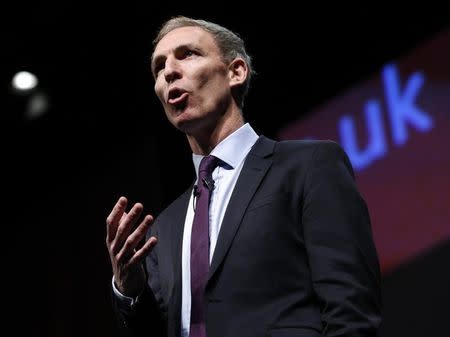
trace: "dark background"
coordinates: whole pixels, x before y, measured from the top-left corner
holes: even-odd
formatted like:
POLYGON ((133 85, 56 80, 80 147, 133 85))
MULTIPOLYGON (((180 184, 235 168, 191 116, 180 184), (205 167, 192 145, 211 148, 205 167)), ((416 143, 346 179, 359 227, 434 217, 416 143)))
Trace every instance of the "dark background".
MULTIPOLYGON (((257 72, 244 113, 257 132, 275 138, 279 129, 291 121, 307 114, 309 110, 378 70, 383 64, 404 54, 423 41, 449 26, 448 11, 430 4, 412 5, 396 9, 376 3, 354 7, 273 3, 252 5, 253 8, 240 8, 244 3, 219 2, 200 4, 129 2, 118 5, 104 2, 47 1, 23 2, 6 6, 1 12, 2 49, 0 107, 3 197, 2 294, 7 324, 12 326, 13 335, 54 336, 118 336, 110 304, 111 270, 105 244, 105 218, 118 197, 125 194, 132 202, 142 201, 147 211, 156 214, 190 184, 192 178, 191 153, 184 136, 169 125, 153 92, 153 81, 149 71, 151 42, 158 27, 171 16, 180 14, 214 21, 239 33, 246 41, 257 72), (34 120, 25 117, 30 96, 15 94, 10 86, 11 77, 20 69, 36 73, 40 81, 39 90, 48 97, 50 106, 46 114, 34 120)), ((448 242, 384 276, 383 289, 385 306, 382 336, 445 336, 449 314, 448 265, 450 250, 448 242)))

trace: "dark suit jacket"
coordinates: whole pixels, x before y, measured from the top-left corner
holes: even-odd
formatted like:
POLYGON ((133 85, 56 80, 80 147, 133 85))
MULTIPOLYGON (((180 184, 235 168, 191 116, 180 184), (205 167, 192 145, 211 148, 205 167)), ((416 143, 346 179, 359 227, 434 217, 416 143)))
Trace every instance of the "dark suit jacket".
MULTIPOLYGON (((380 276, 378 260, 372 237, 370 221, 366 205, 356 187, 351 165, 345 153, 336 143, 329 141, 290 141, 276 142, 261 136, 248 155, 226 210, 211 265, 206 291, 206 329, 208 337, 260 337, 375 336, 380 322, 380 276)), ((158 237, 158 244, 146 260, 146 267, 149 275, 147 288, 132 311, 126 315, 119 312, 121 322, 132 335, 180 337, 181 303, 181 252, 184 221, 192 189, 189 189, 161 213, 153 226, 152 233, 158 237)))

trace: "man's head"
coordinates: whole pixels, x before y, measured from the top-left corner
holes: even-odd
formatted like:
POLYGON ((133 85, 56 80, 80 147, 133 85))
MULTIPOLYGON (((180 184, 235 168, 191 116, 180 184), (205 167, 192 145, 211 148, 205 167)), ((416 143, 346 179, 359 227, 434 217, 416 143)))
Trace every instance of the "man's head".
POLYGON ((169 20, 164 23, 153 42, 155 48, 159 42, 166 34, 175 29, 183 27, 198 27, 210 33, 213 37, 222 55, 223 61, 228 64, 238 57, 242 58, 246 63, 248 70, 248 74, 246 80, 236 93, 237 95, 236 99, 241 109, 244 104, 244 100, 249 88, 251 79, 255 72, 252 66, 252 61, 251 57, 246 51, 244 42, 238 35, 226 28, 217 24, 207 21, 194 19, 182 16, 178 16, 169 20))
POLYGON ((182 17, 176 17, 166 22, 161 29, 154 42, 155 47, 152 57, 152 72, 155 78, 155 91, 162 103, 169 121, 178 128, 188 132, 200 128, 211 127, 217 123, 221 123, 233 105, 240 110, 247 92, 251 73, 251 59, 245 51, 243 42, 238 36, 227 29, 213 23, 182 17))

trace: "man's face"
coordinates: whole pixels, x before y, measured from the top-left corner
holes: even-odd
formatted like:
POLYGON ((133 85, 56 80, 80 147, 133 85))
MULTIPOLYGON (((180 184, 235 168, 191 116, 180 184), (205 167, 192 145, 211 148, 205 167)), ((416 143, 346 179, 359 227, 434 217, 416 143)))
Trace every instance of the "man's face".
POLYGON ((227 65, 223 62, 219 48, 216 44, 212 35, 199 27, 181 27, 173 30, 163 37, 155 48, 152 59, 152 71, 155 78, 155 91, 163 106, 168 119, 176 127, 184 132, 191 133, 209 126, 213 126, 224 113, 231 100, 231 91, 227 65))

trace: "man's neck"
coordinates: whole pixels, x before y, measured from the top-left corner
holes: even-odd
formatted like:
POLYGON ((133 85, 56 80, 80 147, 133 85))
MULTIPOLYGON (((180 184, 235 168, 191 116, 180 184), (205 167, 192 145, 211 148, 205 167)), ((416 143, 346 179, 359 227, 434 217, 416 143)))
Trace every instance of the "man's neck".
POLYGON ((203 155, 207 155, 224 139, 243 125, 244 125, 244 120, 241 112, 233 114, 228 118, 220 122, 213 127, 209 130, 201 130, 203 131, 195 134, 187 134, 187 138, 193 153, 203 155))

